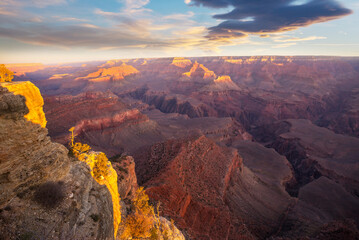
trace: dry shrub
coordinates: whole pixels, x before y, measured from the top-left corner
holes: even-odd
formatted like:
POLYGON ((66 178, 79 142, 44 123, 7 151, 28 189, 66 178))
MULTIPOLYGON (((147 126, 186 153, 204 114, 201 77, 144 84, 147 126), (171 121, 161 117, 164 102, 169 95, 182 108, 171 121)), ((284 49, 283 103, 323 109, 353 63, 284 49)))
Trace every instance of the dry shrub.
POLYGON ((47 208, 54 208, 58 206, 64 199, 66 195, 65 190, 64 184, 61 182, 56 182, 50 181, 43 184, 38 187, 34 194, 34 200, 41 205, 47 208))

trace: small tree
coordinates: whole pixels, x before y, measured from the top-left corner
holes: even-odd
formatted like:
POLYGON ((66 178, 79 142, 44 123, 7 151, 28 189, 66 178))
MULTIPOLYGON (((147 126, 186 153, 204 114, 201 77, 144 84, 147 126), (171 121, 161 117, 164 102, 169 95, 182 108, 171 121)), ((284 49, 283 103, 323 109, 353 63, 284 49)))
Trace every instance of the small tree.
POLYGON ((101 180, 106 176, 108 175, 108 160, 105 154, 101 152, 95 156, 95 164, 93 168, 93 174, 96 179, 101 180))
POLYGON ((6 68, 4 64, 0 64, 0 82, 11 82, 14 76, 13 77, 14 73, 13 72, 6 68))

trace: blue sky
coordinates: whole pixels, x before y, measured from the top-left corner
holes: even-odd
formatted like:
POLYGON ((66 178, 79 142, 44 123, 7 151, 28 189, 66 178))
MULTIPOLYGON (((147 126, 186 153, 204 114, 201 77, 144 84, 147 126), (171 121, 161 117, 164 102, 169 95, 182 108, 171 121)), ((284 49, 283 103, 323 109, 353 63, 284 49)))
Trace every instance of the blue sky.
POLYGON ((114 0, 0 0, 0 63, 20 63, 31 62, 52 63, 147 57, 202 56, 295 55, 324 55, 359 56, 359 31, 357 25, 359 21, 359 1, 353 0, 263 0, 114 0))

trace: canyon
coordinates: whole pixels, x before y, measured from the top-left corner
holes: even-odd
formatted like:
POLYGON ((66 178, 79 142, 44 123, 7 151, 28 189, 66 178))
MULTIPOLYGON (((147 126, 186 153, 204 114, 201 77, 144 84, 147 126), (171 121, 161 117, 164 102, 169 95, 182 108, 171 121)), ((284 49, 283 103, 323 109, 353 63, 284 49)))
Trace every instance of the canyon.
MULTIPOLYGON (((187 239, 359 239, 359 154, 359 58, 329 57, 310 57, 259 56, 255 57, 223 57, 157 58, 116 60, 46 66, 28 71, 16 76, 15 81, 30 81, 39 87, 44 99, 44 110, 49 135, 52 141, 69 146, 69 130, 72 126, 77 139, 83 143, 89 144, 94 150, 106 153, 122 180, 120 194, 124 198, 130 198, 137 187, 137 182, 144 187, 152 202, 159 203, 164 217, 172 219, 187 239), (127 167, 127 173, 120 170, 127 167)), ((3 119, 18 117, 16 111, 8 111, 3 119)), ((62 169, 73 167, 65 155, 62 169)), ((0 179, 7 179, 5 172, 0 179)), ((60 145, 61 151, 66 152, 65 148, 60 145)))
MULTIPOLYGON (((113 163, 109 161, 104 153, 91 151, 89 146, 85 152, 78 152, 84 150, 87 146, 77 142, 70 147, 70 151, 62 144, 52 142, 45 127, 46 119, 43 110, 43 99, 38 88, 30 82, 0 83, 0 160, 0 239, 9 239, 123 239, 123 232, 132 230, 132 226, 126 225, 127 220, 131 215, 139 190, 135 173, 135 164, 133 158, 129 156, 123 156, 111 159, 113 163), (42 117, 40 122, 38 116, 42 117)), ((179 240, 185 239, 182 233, 167 219, 151 212, 152 215, 142 216, 150 223, 151 231, 156 231, 156 236, 160 239, 169 238, 179 240)))

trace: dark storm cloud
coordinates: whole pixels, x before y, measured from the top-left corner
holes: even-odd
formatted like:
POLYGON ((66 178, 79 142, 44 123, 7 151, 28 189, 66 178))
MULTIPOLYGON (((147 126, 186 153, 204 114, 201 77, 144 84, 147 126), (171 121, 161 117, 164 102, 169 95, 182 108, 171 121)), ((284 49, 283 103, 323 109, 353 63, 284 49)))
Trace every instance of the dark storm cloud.
POLYGON ((209 28, 210 32, 208 36, 211 39, 225 32, 227 33, 226 38, 231 32, 233 38, 242 33, 262 34, 288 31, 307 26, 316 23, 330 21, 352 13, 352 11, 344 7, 334 0, 312 0, 300 5, 294 0, 208 0, 192 0, 193 5, 201 5, 214 8, 224 8, 230 6, 234 7, 233 11, 223 14, 214 15, 214 18, 225 21, 216 26, 209 28))

